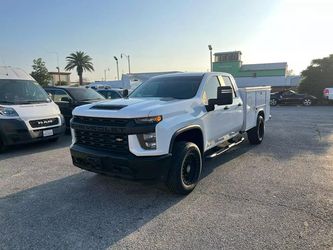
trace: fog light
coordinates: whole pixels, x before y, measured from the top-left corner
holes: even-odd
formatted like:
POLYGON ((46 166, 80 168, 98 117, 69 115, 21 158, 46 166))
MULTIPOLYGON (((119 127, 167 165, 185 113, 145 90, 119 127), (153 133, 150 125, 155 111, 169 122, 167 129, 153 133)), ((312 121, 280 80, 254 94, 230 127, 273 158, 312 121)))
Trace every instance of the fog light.
POLYGON ((141 134, 137 135, 139 142, 142 148, 149 150, 157 149, 156 148, 156 133, 148 133, 146 134, 141 134))

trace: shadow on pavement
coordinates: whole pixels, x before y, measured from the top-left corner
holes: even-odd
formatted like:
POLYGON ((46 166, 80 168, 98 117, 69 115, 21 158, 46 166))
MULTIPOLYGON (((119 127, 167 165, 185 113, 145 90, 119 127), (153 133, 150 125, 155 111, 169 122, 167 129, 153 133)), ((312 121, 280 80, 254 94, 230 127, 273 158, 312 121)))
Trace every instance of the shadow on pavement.
POLYGON ((0 152, 0 161, 3 160, 15 157, 18 157, 31 154, 58 149, 61 148, 69 147, 71 143, 71 136, 69 135, 63 135, 65 136, 61 136, 57 142, 53 142, 45 141, 31 143, 12 146, 8 147, 4 152, 0 152))
POLYGON ((78 174, 35 187, 0 199, 0 249, 16 249, 24 247, 26 249, 54 248, 69 249, 105 249, 139 228, 183 199, 185 197, 173 195, 163 188, 151 183, 133 182, 83 172, 78 174))

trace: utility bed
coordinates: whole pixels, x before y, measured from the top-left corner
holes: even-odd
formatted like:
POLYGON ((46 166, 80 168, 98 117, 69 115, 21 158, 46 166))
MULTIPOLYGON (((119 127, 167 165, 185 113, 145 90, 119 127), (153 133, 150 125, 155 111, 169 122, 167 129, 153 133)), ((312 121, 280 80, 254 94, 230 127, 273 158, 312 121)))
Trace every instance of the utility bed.
POLYGON ((247 131, 252 128, 256 126, 257 120, 258 110, 264 108, 265 120, 266 122, 270 117, 270 96, 271 86, 263 86, 261 87, 248 87, 239 89, 243 103, 244 116, 243 127, 242 131, 247 131))

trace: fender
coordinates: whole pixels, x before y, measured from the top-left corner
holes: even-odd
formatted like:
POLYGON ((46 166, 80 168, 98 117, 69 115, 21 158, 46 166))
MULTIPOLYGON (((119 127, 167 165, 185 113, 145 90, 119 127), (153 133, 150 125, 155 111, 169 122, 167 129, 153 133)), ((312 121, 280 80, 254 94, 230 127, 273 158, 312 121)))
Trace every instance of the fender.
POLYGON ((171 155, 173 146, 175 140, 177 136, 187 131, 194 129, 199 129, 201 132, 203 136, 203 134, 202 130, 200 126, 201 125, 191 125, 184 127, 176 131, 173 135, 170 142, 169 148, 169 152, 171 155))

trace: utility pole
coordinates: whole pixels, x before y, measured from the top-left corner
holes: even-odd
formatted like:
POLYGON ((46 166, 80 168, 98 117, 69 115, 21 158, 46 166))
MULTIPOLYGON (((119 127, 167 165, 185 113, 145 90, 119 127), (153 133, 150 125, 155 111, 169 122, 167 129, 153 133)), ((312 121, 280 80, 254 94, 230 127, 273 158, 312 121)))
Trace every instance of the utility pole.
POLYGON ((117 70, 117 78, 119 81, 119 70, 118 59, 115 55, 114 58, 116 62, 117 70))
POLYGON ((130 55, 127 55, 123 53, 121 53, 121 58, 126 57, 128 62, 128 73, 130 74, 131 73, 130 64, 130 55))
POLYGON ((209 45, 208 46, 210 53, 210 70, 212 73, 213 69, 212 54, 212 47, 213 46, 209 45))

